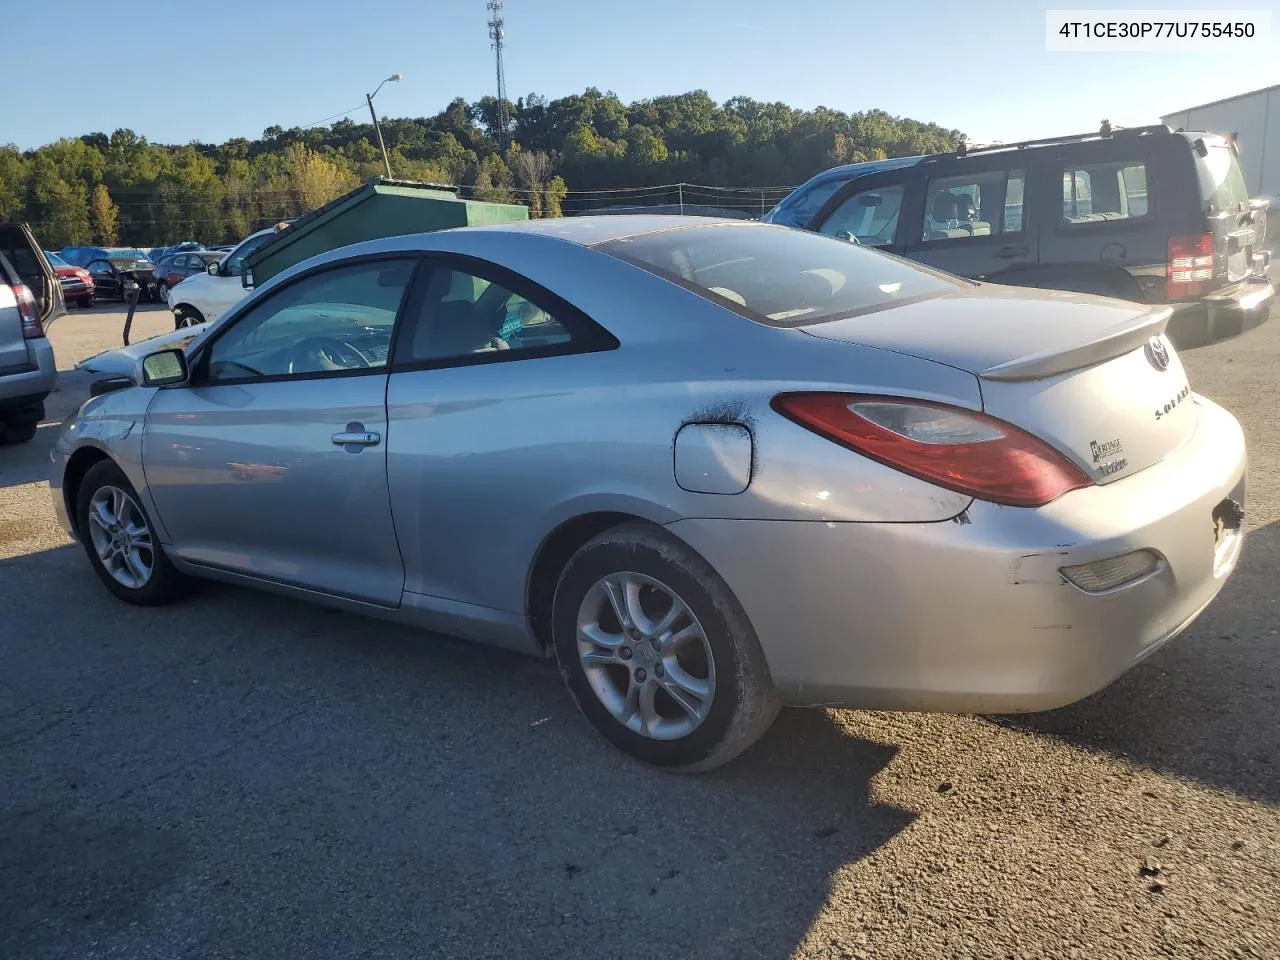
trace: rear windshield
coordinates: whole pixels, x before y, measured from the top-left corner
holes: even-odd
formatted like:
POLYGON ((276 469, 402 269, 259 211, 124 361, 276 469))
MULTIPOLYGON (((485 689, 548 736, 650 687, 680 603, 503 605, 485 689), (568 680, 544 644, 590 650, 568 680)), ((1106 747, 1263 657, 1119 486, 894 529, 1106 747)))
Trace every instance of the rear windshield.
POLYGON ((1225 144, 1214 145, 1206 140, 1207 154, 1197 164, 1203 195, 1207 197, 1207 211, 1210 215, 1223 212, 1242 211, 1247 207, 1249 198, 1246 184, 1236 152, 1225 144))
POLYGON ((798 326, 868 312, 949 292, 966 282, 848 242, 816 234, 784 228, 742 225, 710 225, 678 228, 607 242, 597 248, 666 278, 749 319, 775 326, 798 326))

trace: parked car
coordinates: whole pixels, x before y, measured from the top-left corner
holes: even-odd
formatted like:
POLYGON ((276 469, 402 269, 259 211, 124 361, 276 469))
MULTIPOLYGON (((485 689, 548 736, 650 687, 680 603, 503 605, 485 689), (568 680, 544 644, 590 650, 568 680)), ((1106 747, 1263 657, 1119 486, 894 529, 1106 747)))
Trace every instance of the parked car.
POLYGON ((172 246, 152 248, 147 253, 148 258, 154 263, 159 263, 160 259, 178 253, 201 251, 205 249, 203 245, 194 241, 186 241, 172 246))
POLYGON ((62 287, 27 225, 0 224, 0 443, 21 443, 33 439, 45 414, 44 401, 56 384, 57 370, 53 349, 45 334, 45 327, 65 313, 62 287))
POLYGON ((95 284, 95 295, 99 298, 124 300, 131 283, 139 287, 139 301, 160 302, 154 271, 154 265, 144 257, 109 252, 106 256, 88 261, 86 267, 95 284))
POLYGON ((50 251, 44 251, 45 257, 53 269, 61 285, 64 299, 67 304, 74 303, 86 308, 93 306, 95 299, 95 286, 91 275, 82 267, 69 264, 57 254, 50 251))
POLYGON ((600 734, 651 764, 706 770, 744 750, 768 727, 781 703, 986 712, 1050 709, 1094 693, 1185 628, 1221 590, 1241 551, 1246 459, 1242 430, 1229 412, 1192 392, 1178 356, 1162 332, 1170 310, 1091 296, 974 283, 826 236, 742 221, 629 216, 544 220, 388 238, 336 249, 285 270, 178 344, 137 344, 115 354, 132 366, 74 416, 53 450, 53 505, 105 586, 125 602, 154 605, 178 597, 188 576, 223 578, 555 658, 576 702, 600 734))
POLYGON ((91 260, 106 258, 129 258, 151 262, 147 252, 137 248, 125 247, 70 246, 62 249, 59 254, 64 260, 73 265, 82 266, 87 266, 91 260))
POLYGON ((1264 247, 1269 199, 1249 198, 1234 141, 1217 135, 1153 126, 979 148, 965 148, 956 153, 855 164, 823 172, 801 186, 764 217, 767 222, 801 227, 883 249, 966 277, 1006 284, 1068 290, 1175 307, 1168 332, 1180 348, 1235 336, 1266 321, 1275 292, 1266 277, 1271 255, 1264 247))
POLYGON ((247 292, 241 278, 244 260, 275 234, 275 227, 252 233, 221 260, 207 265, 205 273, 194 274, 172 288, 168 301, 175 317, 175 329, 200 324, 217 319, 228 309, 243 299, 247 292))
POLYGON ((221 260, 226 254, 213 251, 203 250, 199 252, 171 253, 156 261, 154 273, 157 279, 157 296, 160 301, 167 303, 170 289, 192 275, 206 273, 209 264, 221 260))

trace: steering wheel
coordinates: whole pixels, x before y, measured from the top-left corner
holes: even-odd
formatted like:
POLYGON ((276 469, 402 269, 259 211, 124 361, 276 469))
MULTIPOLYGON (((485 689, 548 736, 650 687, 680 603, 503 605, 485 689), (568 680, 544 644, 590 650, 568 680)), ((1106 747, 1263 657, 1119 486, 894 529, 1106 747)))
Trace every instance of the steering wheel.
POLYGON ((305 373, 334 370, 365 368, 372 366, 370 360, 352 345, 333 337, 317 336, 303 339, 289 348, 287 369, 289 373, 305 373))

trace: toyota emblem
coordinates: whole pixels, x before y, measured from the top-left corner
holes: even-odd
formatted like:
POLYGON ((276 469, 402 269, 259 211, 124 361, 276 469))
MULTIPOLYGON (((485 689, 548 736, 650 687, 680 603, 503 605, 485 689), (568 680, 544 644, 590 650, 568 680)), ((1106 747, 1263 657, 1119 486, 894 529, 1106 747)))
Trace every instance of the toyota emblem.
POLYGON ((1149 339, 1146 346, 1147 357, 1152 366, 1159 371, 1167 370, 1170 360, 1168 351, 1161 337, 1157 336, 1149 339))

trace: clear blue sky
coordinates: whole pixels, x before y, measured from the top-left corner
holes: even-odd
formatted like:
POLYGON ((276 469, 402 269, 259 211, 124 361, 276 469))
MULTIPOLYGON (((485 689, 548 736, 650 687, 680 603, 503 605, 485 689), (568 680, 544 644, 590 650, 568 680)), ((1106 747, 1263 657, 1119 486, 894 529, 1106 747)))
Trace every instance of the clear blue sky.
MULTIPOLYGON (((1044 49, 1044 8, 1103 7, 1104 3, 896 0, 507 0, 506 78, 511 99, 533 91, 555 98, 592 86, 614 91, 626 101, 701 88, 720 101, 739 94, 806 108, 823 105, 850 111, 875 108, 960 129, 976 139, 1018 139, 1091 129, 1103 116, 1123 125, 1156 122, 1163 113, 1280 82, 1280 45, 1268 57, 1209 54, 1049 54, 1044 49)), ((385 86, 375 102, 383 116, 433 115, 457 95, 472 101, 495 90, 484 0, 255 0, 247 3, 170 2, 132 7, 92 0, 15 0, 4 5, 5 91, 0 140, 29 148, 66 136, 129 127, 157 143, 218 142, 234 136, 256 137, 269 125, 306 125, 363 103, 363 94, 392 72, 403 72, 404 82, 385 86)), ((1276 0, 1247 0, 1239 6, 1270 8, 1276 0)), ((1196 6, 1167 0, 1161 8, 1196 6)))

